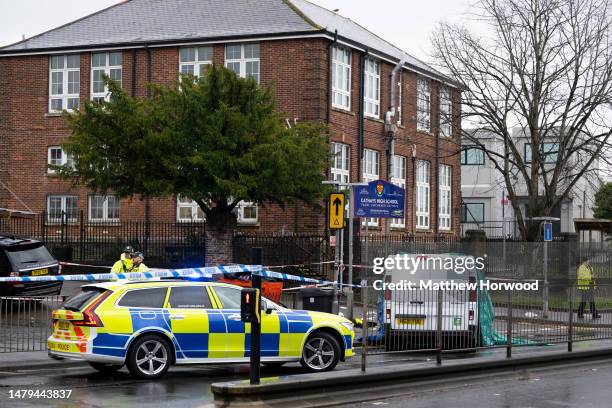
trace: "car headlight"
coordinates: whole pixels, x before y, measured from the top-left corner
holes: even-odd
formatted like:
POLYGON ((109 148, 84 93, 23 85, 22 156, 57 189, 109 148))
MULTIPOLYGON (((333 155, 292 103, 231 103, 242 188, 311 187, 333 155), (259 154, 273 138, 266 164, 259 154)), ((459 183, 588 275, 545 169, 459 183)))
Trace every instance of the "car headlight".
POLYGON ((352 331, 353 331, 354 327, 353 323, 351 322, 345 321, 347 322, 341 322, 339 323, 347 329, 347 330, 352 331))

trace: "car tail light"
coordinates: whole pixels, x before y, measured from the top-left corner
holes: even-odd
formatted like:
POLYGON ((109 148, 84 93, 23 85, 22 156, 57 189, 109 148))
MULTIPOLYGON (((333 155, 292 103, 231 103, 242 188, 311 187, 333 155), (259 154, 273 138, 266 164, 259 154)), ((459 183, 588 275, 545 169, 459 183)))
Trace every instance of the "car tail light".
POLYGON ((391 291, 388 289, 387 288, 384 292, 384 299, 388 301, 391 300, 391 291))
POLYGON ((470 321, 473 321, 474 319, 474 310, 469 310, 468 317, 470 321))
MULTIPOLYGON (((469 290, 469 302, 476 302, 477 300, 477 290, 469 290)), ((476 283, 476 279, 474 277, 470 277, 469 281, 472 285, 472 283, 476 283)))
POLYGON ((82 312, 83 316, 83 320, 72 321, 72 325, 76 326, 104 327, 101 321, 99 317, 95 312, 95 310, 111 293, 111 291, 106 291, 100 296, 96 299, 82 312))
MULTIPOLYGON (((384 294, 384 299, 387 300, 391 300, 392 297, 391 290, 387 289, 385 289, 384 294)), ((386 283, 390 283, 392 281, 392 277, 391 275, 387 275, 383 278, 386 283)))

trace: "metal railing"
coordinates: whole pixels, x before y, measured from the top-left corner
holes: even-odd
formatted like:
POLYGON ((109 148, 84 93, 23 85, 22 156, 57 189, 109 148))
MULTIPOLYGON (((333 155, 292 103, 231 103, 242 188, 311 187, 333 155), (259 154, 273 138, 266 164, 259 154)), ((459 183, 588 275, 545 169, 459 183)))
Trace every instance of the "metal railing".
POLYGON ((47 351, 47 338, 52 334, 52 321, 51 317, 52 311, 60 306, 65 300, 65 296, 50 296, 46 297, 0 297, 0 353, 34 351, 47 351))
POLYGON ((83 211, 70 217, 64 212, 58 220, 50 220, 47 213, 43 213, 32 218, 0 218, 0 235, 11 235, 42 240, 54 256, 60 260, 95 265, 108 265, 117 258, 123 248, 128 244, 145 254, 147 265, 153 267, 192 267, 204 265, 205 253, 204 222, 168 222, 122 221, 102 223, 89 221, 83 211))
POLYGON ((612 339, 612 285, 608 284, 587 288, 575 285, 548 285, 548 310, 544 306, 544 281, 524 281, 500 280, 488 281, 496 283, 520 283, 532 288, 537 284, 537 290, 426 290, 383 292, 370 287, 363 288, 361 297, 364 302, 357 306, 356 315, 362 319, 362 325, 356 329, 357 341, 356 348, 366 355, 396 352, 410 353, 419 352, 436 353, 438 363, 442 363, 442 356, 448 352, 497 348, 506 348, 506 357, 511 357, 515 347, 567 344, 567 350, 571 352, 575 342, 612 339))

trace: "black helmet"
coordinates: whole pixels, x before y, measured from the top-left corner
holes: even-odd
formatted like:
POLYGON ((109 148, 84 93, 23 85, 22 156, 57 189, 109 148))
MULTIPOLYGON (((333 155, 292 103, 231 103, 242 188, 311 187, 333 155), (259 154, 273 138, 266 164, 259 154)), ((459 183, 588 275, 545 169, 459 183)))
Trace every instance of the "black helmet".
POLYGON ((127 245, 122 252, 124 253, 133 254, 134 252, 134 250, 132 246, 128 245, 127 245))
POLYGON ((144 256, 142 252, 134 252, 132 255, 133 258, 138 257, 142 260, 144 260, 144 256))

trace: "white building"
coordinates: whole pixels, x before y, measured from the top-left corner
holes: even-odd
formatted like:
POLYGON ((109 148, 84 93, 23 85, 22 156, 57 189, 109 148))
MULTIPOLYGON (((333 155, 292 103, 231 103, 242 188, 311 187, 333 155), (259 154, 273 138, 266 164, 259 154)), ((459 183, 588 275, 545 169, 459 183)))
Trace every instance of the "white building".
MULTIPOLYGON (((488 237, 519 237, 519 233, 512 205, 507 198, 507 187, 504 178, 487 156, 473 141, 464 138, 462 144, 461 163, 462 167, 461 180, 462 201, 461 210, 462 234, 471 229, 481 229, 486 231, 488 237)), ((560 222, 553 222, 554 235, 575 233, 574 218, 593 218, 594 195, 600 184, 597 160, 588 175, 580 178, 565 199, 553 211, 552 217, 560 218, 560 222)), ((503 153, 504 146, 502 138, 490 132, 479 130, 473 133, 488 151, 503 153)), ((531 152, 530 140, 521 129, 513 129, 512 137, 526 164, 530 162, 531 152)), ((557 143, 552 140, 542 143, 541 150, 545 155, 545 161, 556 162, 557 143)), ((524 178, 519 175, 512 177, 515 181, 514 188, 519 200, 527 202, 527 190, 524 178)), ((525 204, 519 204, 521 210, 525 215, 525 204)))

